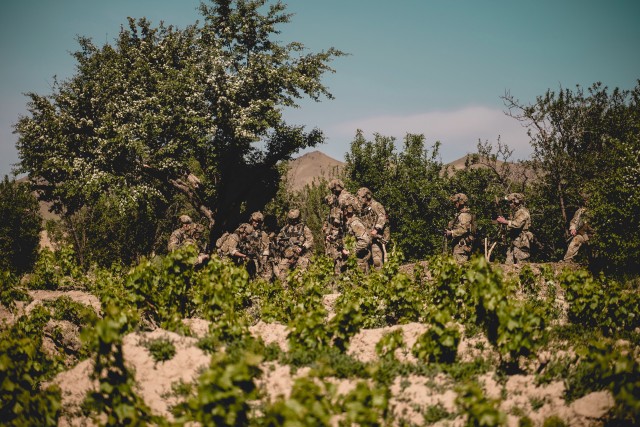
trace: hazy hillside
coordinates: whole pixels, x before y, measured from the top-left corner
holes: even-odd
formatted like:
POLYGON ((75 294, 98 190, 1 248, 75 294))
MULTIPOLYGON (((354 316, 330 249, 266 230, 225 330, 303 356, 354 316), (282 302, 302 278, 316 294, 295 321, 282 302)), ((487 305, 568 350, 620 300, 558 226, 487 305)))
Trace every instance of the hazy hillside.
POLYGON ((314 179, 318 179, 323 177, 328 180, 339 175, 344 167, 345 163, 330 157, 319 151, 314 151, 291 161, 288 177, 292 190, 300 190, 306 185, 312 183, 314 179))

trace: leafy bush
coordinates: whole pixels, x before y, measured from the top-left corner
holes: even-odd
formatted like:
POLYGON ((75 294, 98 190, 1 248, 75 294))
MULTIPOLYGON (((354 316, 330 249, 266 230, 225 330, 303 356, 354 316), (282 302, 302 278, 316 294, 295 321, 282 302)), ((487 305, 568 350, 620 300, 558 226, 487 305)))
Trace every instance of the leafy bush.
POLYGON ((132 321, 125 312, 112 305, 106 308, 104 318, 99 321, 93 331, 85 330, 85 339, 89 341, 95 352, 95 363, 92 378, 99 382, 99 390, 90 392, 84 405, 97 415, 104 414, 106 418, 105 425, 110 426, 128 425, 141 426, 149 424, 153 420, 157 421, 142 399, 135 392, 135 383, 134 378, 125 365, 122 347, 122 335, 130 329, 132 321))
POLYGON ((491 400, 486 398, 479 385, 475 383, 467 383, 457 388, 456 404, 460 407, 462 413, 467 415, 466 425, 475 427, 486 426, 486 427, 503 425, 505 421, 505 415, 497 409, 497 401, 491 400))
POLYGON ((49 358, 42 350, 42 337, 44 326, 51 316, 44 307, 36 307, 29 317, 23 316, 11 327, 2 331, 0 337, 0 417, 6 425, 17 426, 36 425, 49 426, 56 426, 61 406, 60 390, 55 387, 41 388, 42 381, 47 379, 57 370, 57 363, 49 358))
POLYGON ((150 354, 156 363, 170 360, 174 357, 176 353, 176 349, 174 343, 170 339, 164 338, 157 338, 143 341, 142 344, 145 348, 147 348, 150 354))
POLYGON ((235 361, 223 353, 219 353, 213 356, 210 366, 199 378, 197 389, 187 401, 177 405, 174 409, 174 413, 180 422, 196 421, 203 425, 218 426, 233 426, 248 425, 250 409, 249 402, 257 397, 257 391, 254 379, 260 372, 258 366, 263 359, 253 354, 246 354, 235 361))
POLYGON ((9 181, 6 175, 0 185, 0 228, 0 271, 7 270, 19 275, 32 269, 36 259, 40 240, 40 232, 42 228, 42 218, 40 214, 38 201, 32 193, 28 183, 19 183, 14 180, 9 181))
POLYGON ((560 283, 566 293, 566 299, 569 304, 568 316, 570 321, 577 324, 600 329, 605 333, 610 334, 615 331, 626 330, 632 330, 640 325, 640 314, 637 308, 640 304, 640 298, 636 290, 625 290, 618 282, 612 281, 596 280, 587 272, 583 270, 576 271, 565 271, 559 278, 560 283))
POLYGON ((453 363, 456 357, 458 345, 460 341, 460 333, 457 327, 451 324, 451 315, 445 311, 438 311, 429 318, 430 328, 418 338, 412 349, 412 353, 418 360, 426 362, 447 363, 453 363))
POLYGON ((330 425, 330 421, 336 410, 332 402, 336 387, 326 382, 313 380, 314 378, 303 377, 296 380, 293 385, 290 398, 286 400, 283 397, 265 408, 265 416, 260 420, 259 425, 266 427, 272 427, 289 425, 294 426, 313 426, 330 425))

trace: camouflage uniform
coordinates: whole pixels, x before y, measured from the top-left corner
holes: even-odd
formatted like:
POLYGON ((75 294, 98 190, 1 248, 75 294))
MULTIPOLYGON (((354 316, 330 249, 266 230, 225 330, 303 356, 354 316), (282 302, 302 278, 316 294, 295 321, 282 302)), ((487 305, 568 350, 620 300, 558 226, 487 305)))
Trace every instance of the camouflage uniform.
POLYGON ((270 260, 271 256, 270 251, 270 240, 269 236, 262 228, 264 217, 261 212, 254 212, 250 218, 250 222, 254 229, 254 232, 248 237, 255 247, 255 252, 257 256, 255 260, 257 267, 258 274, 264 279, 268 281, 273 277, 273 266, 270 260))
POLYGON ((347 205, 353 205, 359 209, 359 204, 357 198, 350 193, 344 189, 344 183, 339 179, 332 179, 329 183, 328 187, 336 197, 338 206, 343 210, 347 205))
POLYGON ((569 230, 573 233, 565 255, 564 256, 563 261, 570 261, 576 256, 580 248, 584 244, 588 244, 589 238, 591 231, 588 224, 587 217, 588 215, 587 208, 583 206, 576 211, 570 223, 569 230))
POLYGON ((506 264, 520 263, 526 260, 530 257, 530 249, 533 238, 533 234, 529 230, 531 226, 531 216, 528 209, 522 205, 525 197, 520 193, 512 193, 507 196, 507 200, 515 204, 516 208, 511 218, 506 224, 507 232, 511 240, 511 242, 507 251, 506 264))
POLYGON ((372 198, 371 191, 365 187, 361 187, 357 193, 357 198, 361 207, 360 218, 365 226, 368 230, 371 236, 371 255, 373 266, 377 269, 381 268, 385 260, 386 249, 385 245, 389 241, 390 233, 388 225, 388 221, 385 209, 382 204, 372 198))
POLYGON ((304 270, 308 267, 313 250, 314 244, 313 236, 311 231, 305 224, 300 221, 300 213, 298 209, 294 209, 289 211, 287 216, 288 224, 283 227, 276 238, 278 248, 280 252, 280 258, 274 272, 281 281, 285 280, 289 270, 297 268, 304 270))
POLYGON ((468 261, 471 254, 473 242, 475 237, 474 233, 475 229, 474 218, 469 207, 467 205, 468 199, 466 195, 462 193, 458 193, 449 199, 455 203, 458 210, 456 217, 448 224, 448 231, 447 235, 452 238, 452 254, 455 261, 462 263, 468 261))
POLYGON ((342 209, 338 206, 337 198, 334 194, 330 194, 325 197, 324 201, 329 207, 329 214, 326 221, 324 222, 322 230, 325 237, 325 255, 334 260, 334 270, 335 274, 341 273, 344 269, 344 256, 342 252, 343 246, 344 230, 342 209))
POLYGON ((181 223, 181 227, 173 231, 169 239, 168 246, 168 251, 171 252, 183 247, 189 244, 193 244, 197 246, 199 250, 201 250, 202 242, 200 241, 201 237, 204 232, 204 226, 193 222, 191 218, 187 215, 181 215, 179 219, 181 223))
POLYGON ((217 251, 218 255, 224 259, 230 259, 239 265, 246 263, 250 274, 255 273, 255 265, 250 265, 253 261, 251 244, 249 237, 254 233, 254 229, 249 223, 243 223, 232 233, 228 234, 217 251))
POLYGON ((371 238, 369 230, 355 214, 358 208, 351 205, 347 205, 344 210, 347 221, 347 233, 355 237, 356 240, 354 249, 358 265, 363 272, 367 272, 371 254, 369 249, 371 245, 371 238))

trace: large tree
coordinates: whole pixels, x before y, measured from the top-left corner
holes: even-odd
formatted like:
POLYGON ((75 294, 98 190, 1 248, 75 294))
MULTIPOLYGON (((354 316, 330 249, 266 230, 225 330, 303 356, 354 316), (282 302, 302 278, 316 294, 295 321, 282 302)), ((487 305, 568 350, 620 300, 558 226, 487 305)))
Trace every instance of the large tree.
POLYGON ((640 224, 638 220, 640 213, 640 115, 640 80, 632 90, 610 89, 598 82, 586 89, 577 86, 575 90, 563 89, 557 92, 549 90, 532 104, 524 104, 508 94, 504 98, 512 116, 519 120, 528 127, 531 144, 534 149, 533 159, 541 174, 534 184, 538 205, 544 212, 545 228, 558 239, 555 256, 560 257, 567 246, 562 239, 562 229, 567 229, 569 219, 579 205, 582 194, 587 194, 595 233, 591 243, 604 267, 625 271, 640 270, 640 224))
POLYGON ((88 38, 79 38, 80 49, 74 55, 77 62, 77 72, 68 80, 55 83, 52 95, 29 94, 29 115, 20 119, 16 126, 21 171, 27 172, 44 200, 51 201, 55 211, 69 215, 95 202, 106 193, 118 198, 123 205, 154 205, 161 199, 166 207, 179 194, 185 197, 216 231, 237 222, 240 212, 262 206, 277 189, 278 174, 276 164, 301 149, 324 141, 322 133, 316 129, 306 133, 303 126, 290 125, 283 120, 283 107, 297 107, 297 100, 307 96, 315 100, 332 97, 321 81, 323 74, 334 71, 328 64, 343 53, 333 48, 317 53, 308 53, 301 43, 282 43, 273 38, 279 33, 278 26, 291 20, 282 3, 267 4, 267 0, 213 0, 199 7, 204 20, 182 30, 162 24, 155 28, 145 19, 129 19, 128 26, 122 28, 115 43, 98 47, 88 38))

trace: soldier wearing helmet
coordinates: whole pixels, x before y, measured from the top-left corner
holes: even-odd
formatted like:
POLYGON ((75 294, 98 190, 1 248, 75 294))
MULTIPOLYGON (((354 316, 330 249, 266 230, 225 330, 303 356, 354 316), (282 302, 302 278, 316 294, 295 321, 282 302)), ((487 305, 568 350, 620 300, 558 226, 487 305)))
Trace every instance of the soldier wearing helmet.
POLYGON ((314 239, 311 231, 308 226, 301 221, 301 215, 299 209, 291 209, 287 215, 287 223, 281 230, 277 236, 276 239, 280 257, 279 261, 275 268, 275 275, 282 281, 284 281, 289 270, 297 268, 304 271, 308 266, 313 253, 314 243, 314 239))
POLYGON ((190 216, 186 215, 182 215, 179 217, 180 227, 173 231, 169 239, 168 246, 168 251, 171 252, 176 250, 189 244, 199 244, 198 240, 202 233, 201 226, 200 224, 194 224, 190 216))
POLYGON ((273 273, 272 265, 269 261, 270 253, 270 239, 268 234, 263 230, 264 216, 260 211, 252 212, 248 223, 253 227, 253 231, 248 237, 247 245, 252 246, 251 254, 255 254, 253 261, 255 263, 258 274, 266 280, 271 280, 273 273))
MULTIPOLYGON (((347 204, 343 210, 346 221, 346 232, 355 238, 355 246, 353 250, 355 253, 358 265, 363 272, 367 272, 371 254, 370 250, 371 244, 371 236, 368 228, 367 228, 356 214, 359 210, 359 205, 347 204)), ((352 252, 348 249, 344 248, 342 250, 343 255, 347 256, 352 252)))
POLYGON ((385 261, 386 253, 386 245, 390 236, 386 211, 383 205, 377 201, 372 197, 372 193, 367 187, 362 187, 355 193, 361 209, 359 216, 365 226, 369 231, 371 238, 371 257, 374 268, 380 269, 385 261))
POLYGON ((475 224, 475 218, 468 206, 468 197, 462 193, 458 193, 450 197, 450 201, 454 204, 457 211, 455 218, 450 221, 445 232, 446 236, 452 239, 452 255, 455 261, 462 263, 468 261, 472 251, 475 238, 476 227, 475 224))
POLYGON ((337 204, 337 197, 333 194, 329 194, 324 199, 324 203, 329 207, 329 212, 326 219, 323 224, 322 231, 325 238, 325 255, 334 260, 334 273, 339 275, 344 269, 344 256, 342 253, 344 234, 343 215, 342 211, 337 204))
POLYGON ((223 235, 222 240, 219 245, 218 254, 221 258, 231 259, 235 263, 239 265, 245 264, 249 273, 252 277, 257 270, 255 263, 255 256, 254 249, 250 243, 250 236, 256 231, 250 223, 241 223, 233 233, 223 235))
POLYGON ((338 179, 332 179, 329 183, 329 188, 331 192, 335 195, 337 199, 337 203, 340 209, 344 209, 347 204, 352 204, 358 207, 358 203, 356 198, 344 188, 344 184, 342 180, 338 179))
POLYGON ((530 250, 533 239, 533 235, 530 230, 531 226, 531 216, 529 210, 523 205, 524 201, 524 195, 520 193, 511 193, 504 198, 510 202, 511 212, 510 219, 506 219, 502 216, 497 217, 497 222, 506 226, 511 241, 507 251, 506 264, 512 264, 524 262, 530 257, 530 250))

